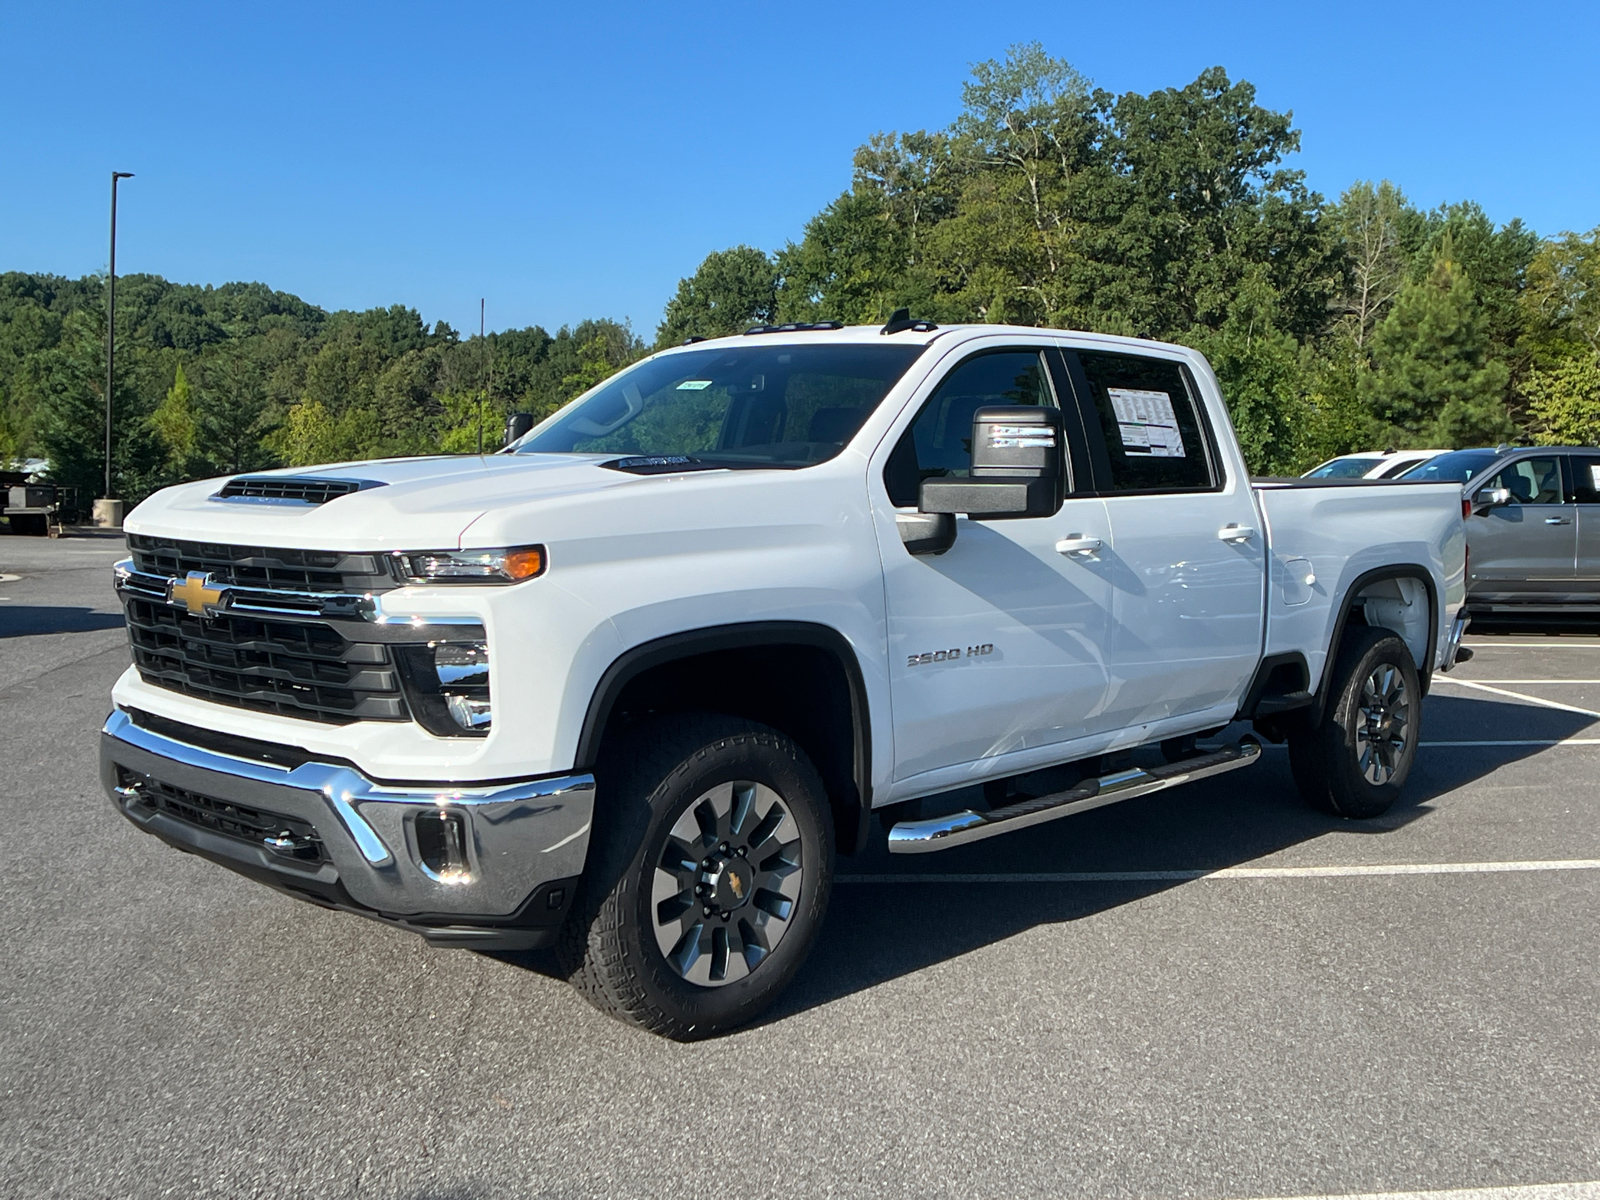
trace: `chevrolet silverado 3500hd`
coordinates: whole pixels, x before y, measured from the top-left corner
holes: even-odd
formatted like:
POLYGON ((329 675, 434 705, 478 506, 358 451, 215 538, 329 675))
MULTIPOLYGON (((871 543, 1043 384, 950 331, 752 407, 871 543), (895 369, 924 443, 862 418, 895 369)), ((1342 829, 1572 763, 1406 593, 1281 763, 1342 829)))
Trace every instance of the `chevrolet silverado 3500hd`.
POLYGON ((898 315, 886 327, 769 326, 657 353, 584 394, 496 455, 344 463, 184 484, 155 494, 126 519, 131 558, 116 568, 133 651, 101 739, 104 783, 121 813, 158 838, 296 896, 400 926, 443 946, 555 949, 576 987, 606 1012, 676 1038, 704 1036, 745 1022, 771 1001, 802 963, 827 905, 835 856, 863 850, 877 809, 894 853, 928 853, 1253 763, 1261 748, 1250 736, 1212 750, 1194 744, 1240 719, 1289 746, 1296 781, 1309 800, 1345 817, 1371 817, 1391 805, 1412 766, 1430 674, 1451 668, 1464 626, 1464 538, 1459 485, 1249 480, 1211 367, 1193 349, 1132 339, 992 325, 942 328, 898 315), (1026 795, 1019 777, 1064 765, 1065 790, 1026 795), (1128 766, 1126 751, 1160 745, 1167 765, 1128 766), (940 795, 981 783, 985 803, 940 804, 940 795))

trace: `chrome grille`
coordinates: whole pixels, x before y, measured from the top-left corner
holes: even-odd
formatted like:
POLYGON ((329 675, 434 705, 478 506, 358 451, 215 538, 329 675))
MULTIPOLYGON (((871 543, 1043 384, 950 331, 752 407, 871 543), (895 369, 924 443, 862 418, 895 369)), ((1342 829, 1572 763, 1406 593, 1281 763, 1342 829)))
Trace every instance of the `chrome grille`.
POLYGON ((400 583, 390 572, 389 555, 365 554, 248 546, 162 538, 133 534, 127 540, 136 569, 149 574, 181 578, 192 572, 211 575, 216 581, 269 590, 318 591, 362 594, 393 589, 400 583))
POLYGON ((127 621, 134 663, 145 682, 203 699, 243 708, 335 724, 364 720, 409 720, 409 715, 388 645, 349 641, 326 622, 267 620, 227 614, 204 619, 168 605, 125 595, 127 621))

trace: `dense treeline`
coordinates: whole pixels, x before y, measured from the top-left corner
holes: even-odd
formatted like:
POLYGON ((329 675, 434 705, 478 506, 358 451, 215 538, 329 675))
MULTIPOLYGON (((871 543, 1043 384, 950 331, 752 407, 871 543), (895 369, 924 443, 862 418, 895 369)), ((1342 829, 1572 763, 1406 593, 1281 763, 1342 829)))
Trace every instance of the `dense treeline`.
MULTIPOLYGON (((1257 106, 1252 87, 1212 68, 1186 87, 1113 97, 1034 45, 974 68, 960 117, 946 130, 880 134, 856 152, 853 184, 775 255, 744 246, 711 254, 668 302, 656 345, 740 331, 754 322, 808 320, 879 321, 900 305, 936 320, 1048 325, 1161 338, 1200 347, 1215 365, 1253 469, 1291 473, 1338 452, 1387 444, 1456 446, 1512 439, 1600 442, 1600 230, 1543 240, 1516 220, 1498 227, 1471 201, 1419 212, 1392 183, 1357 183, 1329 203, 1284 164, 1300 145, 1289 115, 1257 106)), ((392 454, 464 452, 495 443, 505 412, 546 413, 647 351, 627 326, 596 319, 551 334, 537 327, 466 339, 404 307, 332 314, 256 283, 197 288, 139 275, 118 279, 117 488, 132 499, 176 478, 392 454)), ((57 477, 98 492, 102 455, 104 281, 0 274, 0 457, 47 455, 57 477)))

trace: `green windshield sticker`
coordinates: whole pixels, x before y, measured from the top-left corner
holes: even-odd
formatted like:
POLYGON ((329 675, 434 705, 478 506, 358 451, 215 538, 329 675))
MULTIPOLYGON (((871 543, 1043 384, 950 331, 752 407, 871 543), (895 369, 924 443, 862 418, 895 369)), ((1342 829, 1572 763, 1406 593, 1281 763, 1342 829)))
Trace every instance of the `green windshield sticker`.
POLYGON ((685 390, 696 391, 705 389, 712 385, 712 380, 695 380, 691 379, 679 383, 676 390, 685 390))

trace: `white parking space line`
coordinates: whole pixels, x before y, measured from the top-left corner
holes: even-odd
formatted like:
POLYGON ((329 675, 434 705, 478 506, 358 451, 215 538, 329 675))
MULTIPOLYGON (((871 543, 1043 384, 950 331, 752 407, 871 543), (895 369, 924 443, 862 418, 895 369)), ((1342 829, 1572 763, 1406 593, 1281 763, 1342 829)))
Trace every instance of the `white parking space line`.
POLYGON ((1464 643, 1474 650, 1483 649, 1512 648, 1537 649, 1600 649, 1600 640, 1583 642, 1564 639, 1560 641, 1525 643, 1514 643, 1493 641, 1464 643))
POLYGON ((1437 681, 1450 682, 1469 682, 1478 684, 1501 685, 1515 684, 1520 685, 1570 684, 1600 684, 1600 679, 1531 678, 1515 679, 1476 679, 1469 681, 1449 678, 1441 675, 1436 677, 1437 681))
POLYGON ((1418 743, 1419 748, 1484 747, 1546 747, 1569 746, 1600 746, 1600 738, 1573 737, 1562 739, 1475 740, 1443 741, 1423 741, 1418 743))
POLYGON ((1573 859, 1437 863, 1363 864, 1291 867, 1232 867, 1209 870, 1167 870, 1039 873, 947 873, 848 875, 835 876, 837 884, 1020 883, 1180 882, 1205 880, 1276 879, 1419 875, 1487 874, 1600 870, 1600 859, 1573 859))
POLYGON ((1600 1182, 1573 1182, 1551 1184, 1445 1190, 1279 1197, 1269 1200, 1600 1200, 1600 1182))
POLYGON ((1557 702, 1476 682, 1440 676, 1436 681, 1486 692, 1510 698, 1518 699, 1539 706, 1578 714, 1600 719, 1600 712, 1557 702))

